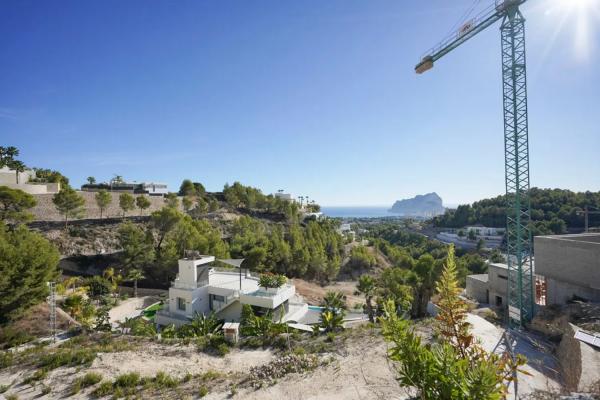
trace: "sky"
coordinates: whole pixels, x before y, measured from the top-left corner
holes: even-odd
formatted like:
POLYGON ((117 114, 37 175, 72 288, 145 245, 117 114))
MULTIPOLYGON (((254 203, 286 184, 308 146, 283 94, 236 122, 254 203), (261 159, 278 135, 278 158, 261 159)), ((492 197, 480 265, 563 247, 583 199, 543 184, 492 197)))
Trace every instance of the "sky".
MULTIPOLYGON (((166 182, 174 192, 185 178, 201 182, 211 191, 220 191, 226 182, 240 181, 269 193, 282 189, 295 195, 306 195, 323 205, 387 205, 399 199, 435 191, 449 204, 467 203, 504 193, 504 162, 499 25, 492 26, 442 59, 426 74, 416 75, 413 68, 424 52, 446 36, 471 6, 474 0, 236 0, 154 0, 51 1, 7 0, 0 2, 0 145, 18 147, 27 166, 60 170, 77 188, 90 175, 103 182, 118 174, 128 180, 166 182)), ((600 191, 600 0, 529 0, 521 9, 527 20, 527 44, 531 186, 600 191)), ((492 0, 478 0, 478 10, 492 0)))

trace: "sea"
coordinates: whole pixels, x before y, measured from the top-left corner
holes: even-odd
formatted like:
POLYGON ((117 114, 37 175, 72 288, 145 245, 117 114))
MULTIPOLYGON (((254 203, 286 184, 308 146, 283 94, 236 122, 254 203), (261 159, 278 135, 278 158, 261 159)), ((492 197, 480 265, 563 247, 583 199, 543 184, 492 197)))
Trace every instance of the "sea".
POLYGON ((324 215, 334 218, 372 218, 393 217, 398 215, 388 211, 391 207, 377 206, 347 206, 343 207, 323 206, 320 208, 324 215))

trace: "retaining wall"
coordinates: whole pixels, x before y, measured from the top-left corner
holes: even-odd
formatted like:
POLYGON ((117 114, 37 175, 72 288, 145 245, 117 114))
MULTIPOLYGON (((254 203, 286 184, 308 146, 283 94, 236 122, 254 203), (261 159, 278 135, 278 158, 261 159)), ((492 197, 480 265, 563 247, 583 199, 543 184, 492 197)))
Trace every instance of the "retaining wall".
MULTIPOLYGON (((34 194, 37 204, 30 212, 34 215, 35 220, 50 221, 63 221, 64 217, 58 212, 52 201, 54 194, 34 194)), ((91 192, 77 191, 85 200, 85 213, 82 219, 91 219, 100 218, 100 210, 97 205, 95 199, 95 192, 91 192)), ((112 202, 104 212, 102 217, 122 217, 122 211, 119 207, 119 197, 120 193, 109 193, 112 197, 112 202)), ((144 214, 147 215, 154 211, 161 209, 165 204, 165 198, 158 196, 147 196, 151 204, 149 208, 144 211, 144 214)), ((136 216, 140 215, 140 209, 136 209, 126 214, 128 216, 136 216)), ((132 195, 136 197, 139 195, 132 195)))

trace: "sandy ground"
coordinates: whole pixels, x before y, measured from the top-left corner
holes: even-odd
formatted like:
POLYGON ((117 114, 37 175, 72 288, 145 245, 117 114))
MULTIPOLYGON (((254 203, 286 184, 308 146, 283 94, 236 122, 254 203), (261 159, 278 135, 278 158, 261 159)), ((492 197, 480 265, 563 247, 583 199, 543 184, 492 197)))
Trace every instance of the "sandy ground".
MULTIPOLYGON (((347 343, 347 347, 343 353, 335 355, 335 359, 332 363, 309 374, 288 376, 275 385, 258 390, 249 389, 242 389, 233 399, 256 400, 374 400, 380 399, 391 400, 409 399, 406 390, 401 388, 395 378, 396 374, 386 357, 386 345, 381 337, 367 336, 350 338, 347 343)), ((213 393, 205 398, 212 400, 222 400, 230 398, 227 393, 213 393)))
POLYGON ((0 385, 15 384, 6 394, 18 394, 19 400, 68 398, 73 399, 88 399, 90 390, 84 391, 75 396, 68 396, 68 392, 74 379, 88 372, 98 372, 106 379, 111 379, 121 374, 129 372, 137 372, 142 376, 155 376, 157 372, 162 371, 176 377, 181 378, 188 373, 195 374, 201 374, 210 371, 216 371, 223 374, 247 372, 251 367, 267 363, 273 359, 275 354, 270 350, 233 350, 223 358, 198 352, 193 345, 183 346, 149 343, 139 350, 114 353, 100 353, 89 368, 80 369, 74 368, 60 368, 49 372, 43 383, 51 385, 52 391, 51 395, 41 396, 41 386, 19 385, 32 371, 0 371, 0 385))
POLYGON ((340 291, 346 295, 348 307, 353 308, 355 304, 363 304, 364 300, 362 296, 358 296, 354 294, 357 283, 356 281, 340 281, 326 286, 322 286, 316 283, 296 278, 292 280, 296 288, 296 292, 304 298, 306 302, 312 305, 319 305, 327 291, 340 291))
POLYGON ((209 371, 216 371, 223 373, 247 372, 253 366, 265 364, 273 359, 273 353, 269 350, 235 350, 223 357, 213 356, 198 352, 194 345, 186 346, 158 345, 146 346, 143 351, 128 351, 116 353, 109 353, 99 354, 88 371, 98 372, 107 377, 112 377, 129 372, 138 372, 143 376, 154 376, 157 372, 162 371, 180 378, 188 373, 199 374, 209 371))

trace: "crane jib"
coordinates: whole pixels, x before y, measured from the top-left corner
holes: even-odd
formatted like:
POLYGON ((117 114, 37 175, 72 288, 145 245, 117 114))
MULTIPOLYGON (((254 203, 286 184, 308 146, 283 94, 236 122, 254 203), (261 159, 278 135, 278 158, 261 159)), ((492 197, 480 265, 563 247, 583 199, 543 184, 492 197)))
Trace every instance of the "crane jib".
POLYGON ((421 74, 433 68, 434 62, 458 47, 508 14, 509 10, 513 9, 526 2, 526 0, 496 0, 496 2, 465 23, 454 33, 426 52, 415 67, 415 73, 421 74))

